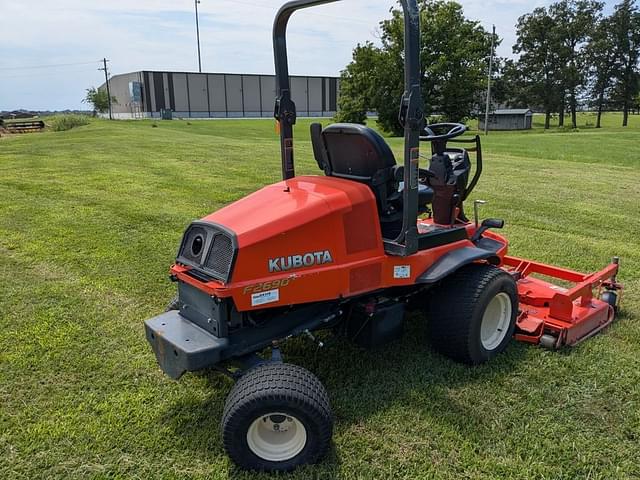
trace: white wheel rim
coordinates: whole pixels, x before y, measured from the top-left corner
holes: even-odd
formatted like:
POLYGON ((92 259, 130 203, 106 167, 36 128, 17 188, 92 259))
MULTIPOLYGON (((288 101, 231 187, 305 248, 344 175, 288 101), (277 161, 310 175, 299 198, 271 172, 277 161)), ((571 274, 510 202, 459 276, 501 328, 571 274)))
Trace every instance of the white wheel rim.
POLYGON ((511 320, 512 310, 511 299, 507 293, 499 292, 488 304, 483 315, 481 326, 481 341, 484 348, 489 351, 494 350, 501 344, 508 332, 511 320))
POLYGON ((274 462, 280 462, 292 459, 302 451, 307 441, 307 433, 305 427, 298 419, 291 415, 278 412, 272 412, 261 416, 254 420, 247 431, 247 442, 250 449, 253 453, 262 459, 274 462))

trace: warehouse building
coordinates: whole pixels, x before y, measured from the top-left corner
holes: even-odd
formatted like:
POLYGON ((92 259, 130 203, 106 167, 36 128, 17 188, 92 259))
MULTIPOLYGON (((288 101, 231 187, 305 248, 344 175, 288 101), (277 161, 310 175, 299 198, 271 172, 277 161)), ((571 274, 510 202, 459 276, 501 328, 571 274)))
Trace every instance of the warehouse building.
MULTIPOLYGON (((533 112, 529 109, 498 109, 489 113, 488 126, 488 130, 523 130, 532 128, 532 124, 533 112)), ((479 130, 484 130, 485 119, 483 115, 479 115, 479 130)))
MULTIPOLYGON (((221 118, 272 117, 275 103, 275 75, 170 72, 162 71, 140 71, 116 75, 110 78, 110 87, 112 96, 116 97, 118 103, 112 106, 114 118, 157 118, 168 117, 191 118, 221 118)), ((316 117, 332 117, 336 114, 339 91, 339 79, 334 77, 321 77, 291 76, 292 95, 299 116, 316 117)))

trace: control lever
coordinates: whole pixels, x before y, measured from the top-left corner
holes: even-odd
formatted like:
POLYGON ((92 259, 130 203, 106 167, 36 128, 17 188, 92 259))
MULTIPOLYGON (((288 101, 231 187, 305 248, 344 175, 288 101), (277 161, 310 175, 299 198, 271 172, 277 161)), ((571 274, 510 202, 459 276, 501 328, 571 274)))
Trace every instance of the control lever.
POLYGON ((455 222, 456 216, 457 214, 456 209, 460 203, 460 195, 456 193, 452 197, 451 202, 451 220, 450 224, 454 224, 455 222))
POLYGON ((489 229, 492 228, 500 229, 504 227, 504 220, 500 219, 490 218, 482 221, 482 223, 470 239, 471 241, 475 243, 481 238, 483 233, 489 229))
POLYGON ((475 224, 476 228, 479 228, 479 206, 484 205, 488 202, 481 200, 474 200, 474 216, 475 224))

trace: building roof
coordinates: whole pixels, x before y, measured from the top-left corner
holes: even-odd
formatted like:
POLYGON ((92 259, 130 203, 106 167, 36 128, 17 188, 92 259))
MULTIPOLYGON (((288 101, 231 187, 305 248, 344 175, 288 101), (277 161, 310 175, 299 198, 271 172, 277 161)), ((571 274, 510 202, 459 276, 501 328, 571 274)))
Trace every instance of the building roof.
POLYGON ((529 115, 534 113, 529 109, 498 109, 493 112, 491 112, 491 114, 498 115, 529 115))
MULTIPOLYGON (((240 73, 218 72, 200 72, 190 71, 168 70, 135 70, 137 71, 124 72, 116 74, 113 74, 111 78, 135 74, 141 74, 145 72, 150 73, 169 73, 173 74, 204 75, 217 75, 234 76, 257 77, 275 77, 275 73, 240 73)), ((322 75, 296 75, 290 74, 290 78, 319 78, 340 79, 340 76, 322 75)))

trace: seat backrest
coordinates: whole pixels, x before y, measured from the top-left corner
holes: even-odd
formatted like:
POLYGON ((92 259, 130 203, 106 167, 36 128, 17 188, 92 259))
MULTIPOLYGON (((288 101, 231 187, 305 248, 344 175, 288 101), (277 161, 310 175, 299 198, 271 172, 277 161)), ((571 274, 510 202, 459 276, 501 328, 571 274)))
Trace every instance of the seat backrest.
POLYGON ((373 179, 381 170, 385 170, 395 167, 396 163, 393 153, 385 141, 375 130, 360 124, 336 123, 325 128, 322 133, 332 176, 343 176, 347 178, 358 177, 373 179))
POLYGON ((322 125, 319 123, 312 123, 310 127, 310 131, 313 151, 316 161, 320 169, 324 171, 328 176, 330 173, 330 166, 328 162, 326 147, 322 135, 322 125))
POLYGON ((320 124, 311 124, 311 135, 314 155, 318 164, 327 176, 331 176, 348 179, 365 183, 371 187, 382 210, 386 209, 386 197, 396 190, 394 170, 397 165, 393 153, 385 141, 375 130, 359 124, 337 123, 329 126, 322 130, 320 124))

